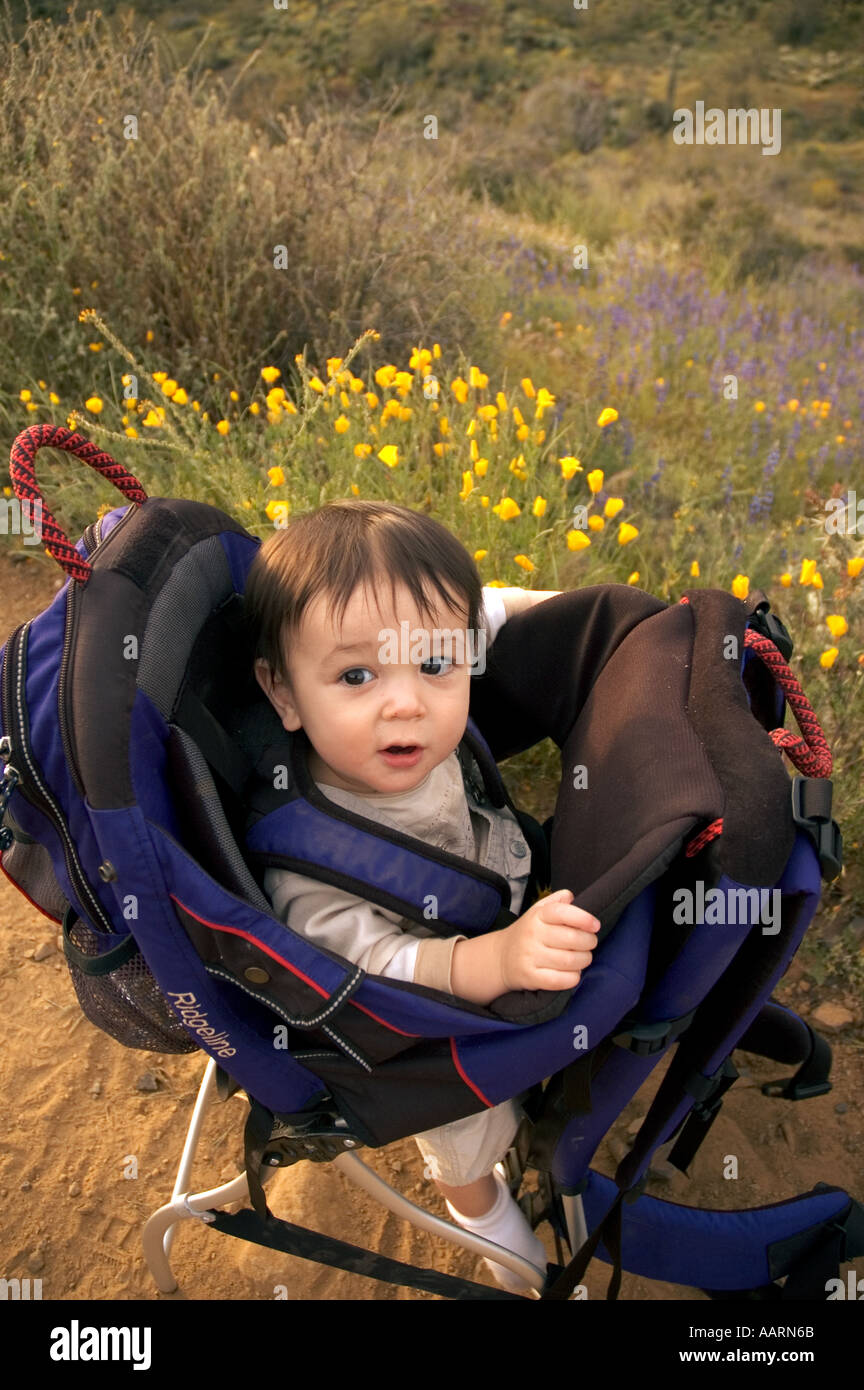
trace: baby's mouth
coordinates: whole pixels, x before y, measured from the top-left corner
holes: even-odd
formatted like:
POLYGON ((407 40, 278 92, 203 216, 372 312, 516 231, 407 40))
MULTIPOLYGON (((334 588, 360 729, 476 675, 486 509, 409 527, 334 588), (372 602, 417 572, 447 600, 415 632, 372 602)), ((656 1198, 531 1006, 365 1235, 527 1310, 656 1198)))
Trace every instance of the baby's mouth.
POLYGON ((414 744, 403 745, 399 744, 391 744, 380 751, 395 753, 411 753, 418 750, 419 746, 414 744))

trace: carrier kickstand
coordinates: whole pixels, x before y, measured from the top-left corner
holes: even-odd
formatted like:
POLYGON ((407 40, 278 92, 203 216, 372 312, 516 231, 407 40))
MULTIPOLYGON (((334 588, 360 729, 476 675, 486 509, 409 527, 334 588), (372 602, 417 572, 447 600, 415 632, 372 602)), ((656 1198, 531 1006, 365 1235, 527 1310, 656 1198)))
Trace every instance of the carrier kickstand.
MULTIPOLYGON (((187 1189, 206 1110, 215 1090, 216 1061, 211 1058, 207 1063, 190 1122, 170 1201, 154 1212, 144 1226, 142 1241, 145 1260, 158 1289, 165 1294, 176 1292, 178 1285, 171 1268, 169 1257, 177 1224, 184 1219, 212 1220, 209 1212, 220 1205, 248 1199, 249 1193, 246 1173, 219 1187, 190 1195, 187 1189)), ((331 1161, 348 1178, 366 1191, 384 1206, 416 1226, 506 1267, 531 1283, 532 1288, 528 1296, 538 1299, 546 1281, 546 1271, 498 1245, 434 1215, 410 1201, 369 1168, 356 1153, 343 1152, 331 1161)), ((260 1175, 262 1184, 272 1177, 276 1169, 263 1167, 260 1175)))
MULTIPOLYGON (((175 1293, 178 1286, 172 1271, 169 1258, 178 1221, 191 1218, 208 1221, 207 1211, 215 1206, 248 1199, 248 1185, 245 1171, 229 1182, 212 1189, 189 1196, 187 1188, 207 1107, 215 1091, 216 1061, 211 1057, 207 1063, 187 1132, 170 1201, 154 1212, 145 1224, 142 1234, 143 1252, 149 1271, 161 1293, 175 1293)), ((262 1183, 272 1176, 272 1170, 264 1170, 262 1183)))

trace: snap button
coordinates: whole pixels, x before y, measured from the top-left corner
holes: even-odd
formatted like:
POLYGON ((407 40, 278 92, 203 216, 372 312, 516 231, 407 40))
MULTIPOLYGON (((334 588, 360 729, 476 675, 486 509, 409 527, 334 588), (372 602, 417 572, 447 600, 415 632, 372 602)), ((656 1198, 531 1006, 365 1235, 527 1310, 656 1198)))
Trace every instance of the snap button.
POLYGON ((244 975, 247 980, 253 983, 262 984, 268 983, 270 979, 269 973, 261 967, 252 966, 244 970, 244 975))
POLYGON ((523 842, 514 840, 511 844, 511 852, 518 858, 523 858, 528 851, 523 842))

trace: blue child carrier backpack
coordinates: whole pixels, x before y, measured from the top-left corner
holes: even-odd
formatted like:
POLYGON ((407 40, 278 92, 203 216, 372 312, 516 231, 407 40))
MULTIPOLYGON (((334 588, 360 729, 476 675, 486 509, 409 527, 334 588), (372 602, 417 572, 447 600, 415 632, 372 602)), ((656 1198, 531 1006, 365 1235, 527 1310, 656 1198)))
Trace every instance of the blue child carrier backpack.
POLYGON ((358 816, 324 798, 308 771, 306 734, 287 734, 255 681, 242 601, 247 572, 261 542, 219 508, 188 500, 148 497, 133 476, 82 435, 43 424, 23 431, 12 446, 11 475, 18 498, 39 499, 33 461, 40 446, 66 449, 117 485, 128 501, 89 526, 74 547, 43 506, 43 540, 70 578, 43 613, 14 629, 0 652, 0 841, 4 874, 62 932, 71 978, 86 1018, 125 1046, 169 1053, 202 1050, 217 1063, 222 1098, 242 1088, 250 1102, 245 1143, 252 1211, 210 1213, 215 1229, 317 1261, 456 1298, 506 1299, 518 1295, 409 1266, 274 1218, 260 1180, 270 1166, 333 1159, 347 1148, 378 1147, 520 1096, 528 1119, 521 1156, 541 1181, 531 1220, 548 1222, 571 1258, 547 1268, 542 1300, 568 1299, 594 1255, 614 1266, 607 1298, 616 1298, 622 1270, 732 1298, 824 1300, 826 1280, 864 1251, 864 1207, 842 1189, 824 1184, 786 1200, 746 1210, 700 1210, 643 1194, 654 1149, 678 1136, 669 1160, 686 1172, 736 1077, 736 1047, 798 1068, 762 1091, 796 1101, 829 1091, 830 1047, 795 1012, 771 999, 818 907, 822 883, 840 873, 842 843, 831 812, 830 750, 787 662, 793 642, 759 590, 745 603, 720 590, 691 590, 673 605, 627 585, 601 584, 559 595, 506 622, 471 687, 470 719, 458 752, 470 794, 513 809, 533 851, 523 912, 543 890, 564 888, 602 923, 593 964, 575 991, 516 991, 482 1006, 424 986, 373 975, 294 933, 275 916, 261 886, 267 866, 292 867, 447 934, 492 932, 514 921, 507 881, 488 869, 358 816), (543 825, 513 805, 496 764, 550 736, 561 751, 562 777, 555 812, 543 825), (633 1145, 610 1180, 589 1167, 598 1145, 660 1059, 675 1052, 633 1145), (777 890, 781 911, 767 928, 764 894, 777 890), (782 728, 788 698, 804 737, 782 728), (803 774, 789 778, 778 750, 784 749, 803 774))

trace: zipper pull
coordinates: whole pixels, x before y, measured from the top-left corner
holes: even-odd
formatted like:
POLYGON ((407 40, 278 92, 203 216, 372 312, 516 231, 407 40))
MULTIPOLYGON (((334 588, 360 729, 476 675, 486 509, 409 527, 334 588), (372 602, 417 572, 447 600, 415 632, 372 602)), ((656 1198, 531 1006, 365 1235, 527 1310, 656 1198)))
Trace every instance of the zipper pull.
MULTIPOLYGON (((2 827, 2 822, 8 802, 20 778, 16 769, 11 764, 7 763, 3 766, 0 778, 0 828, 0 852, 5 852, 10 848, 14 840, 13 831, 7 827, 2 827)), ((12 755, 11 739, 5 735, 0 741, 0 757, 6 758, 12 755)))

